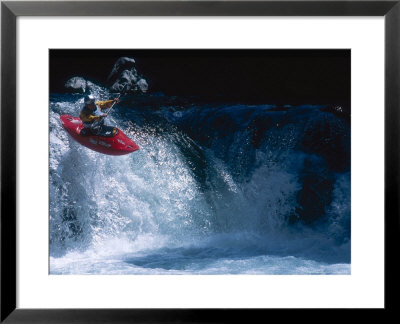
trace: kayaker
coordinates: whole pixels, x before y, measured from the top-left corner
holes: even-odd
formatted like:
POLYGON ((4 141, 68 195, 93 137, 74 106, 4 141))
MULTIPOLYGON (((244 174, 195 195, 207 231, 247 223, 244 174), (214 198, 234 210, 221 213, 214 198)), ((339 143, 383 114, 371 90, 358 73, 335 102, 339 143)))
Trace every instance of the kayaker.
POLYGON ((103 110, 110 108, 114 102, 118 103, 120 99, 116 98, 112 100, 102 101, 95 101, 94 95, 86 95, 84 99, 84 106, 80 113, 80 117, 86 130, 90 130, 91 133, 98 134, 100 133, 104 124, 104 118, 107 117, 107 113, 103 113, 103 110))

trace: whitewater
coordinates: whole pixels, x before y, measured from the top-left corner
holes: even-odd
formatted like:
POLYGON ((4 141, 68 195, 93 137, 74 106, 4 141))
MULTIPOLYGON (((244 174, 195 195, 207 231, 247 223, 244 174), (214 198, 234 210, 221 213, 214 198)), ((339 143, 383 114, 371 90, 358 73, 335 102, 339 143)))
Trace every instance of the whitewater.
MULTIPOLYGON (((350 121, 323 105, 290 106, 207 103, 194 99, 168 98, 160 94, 123 97, 107 119, 108 124, 115 125, 139 145, 140 150, 126 156, 109 156, 94 152, 74 141, 62 127, 59 117, 64 114, 78 116, 83 103, 83 95, 51 93, 50 98, 49 121, 49 191, 50 199, 49 214, 50 274, 177 274, 181 275, 206 274, 350 274, 351 265, 350 200, 350 121)), ((108 99, 109 93, 96 93, 99 99, 108 99)))

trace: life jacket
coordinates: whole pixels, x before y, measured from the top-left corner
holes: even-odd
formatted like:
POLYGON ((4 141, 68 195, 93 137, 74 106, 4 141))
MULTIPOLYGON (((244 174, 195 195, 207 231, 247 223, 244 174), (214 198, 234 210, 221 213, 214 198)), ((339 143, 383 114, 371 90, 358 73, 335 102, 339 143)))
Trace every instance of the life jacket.
MULTIPOLYGON (((87 116, 99 116, 103 114, 97 105, 96 103, 95 105, 96 109, 95 110, 91 110, 85 105, 81 112, 80 116, 81 116, 81 119, 83 119, 82 117, 87 116)), ((99 122, 99 119, 95 119, 91 120, 85 120, 87 121, 82 120, 84 126, 88 128, 91 128, 95 123, 99 122)))

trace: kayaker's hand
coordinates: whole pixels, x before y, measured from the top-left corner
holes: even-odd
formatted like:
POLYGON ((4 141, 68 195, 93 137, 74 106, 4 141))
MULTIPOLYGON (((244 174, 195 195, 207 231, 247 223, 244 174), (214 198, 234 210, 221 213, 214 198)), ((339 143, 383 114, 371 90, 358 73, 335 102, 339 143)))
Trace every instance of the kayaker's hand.
POLYGON ((101 116, 104 117, 104 118, 108 116, 108 114, 106 113, 101 116))
POLYGON ((113 101, 117 103, 120 101, 119 98, 114 98, 113 101))

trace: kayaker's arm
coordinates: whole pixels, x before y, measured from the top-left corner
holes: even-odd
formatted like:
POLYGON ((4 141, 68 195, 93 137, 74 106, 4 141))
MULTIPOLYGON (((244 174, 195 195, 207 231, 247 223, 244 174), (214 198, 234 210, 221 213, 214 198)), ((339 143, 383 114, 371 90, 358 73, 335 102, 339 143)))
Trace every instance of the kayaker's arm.
POLYGON ((101 101, 97 101, 96 104, 98 106, 100 110, 104 110, 110 108, 113 104, 114 102, 118 102, 119 100, 120 99, 116 98, 112 100, 101 101))
POLYGON ((89 112, 83 110, 80 114, 80 119, 81 119, 83 123, 91 123, 91 122, 100 120, 102 116, 96 116, 92 114, 89 112))

